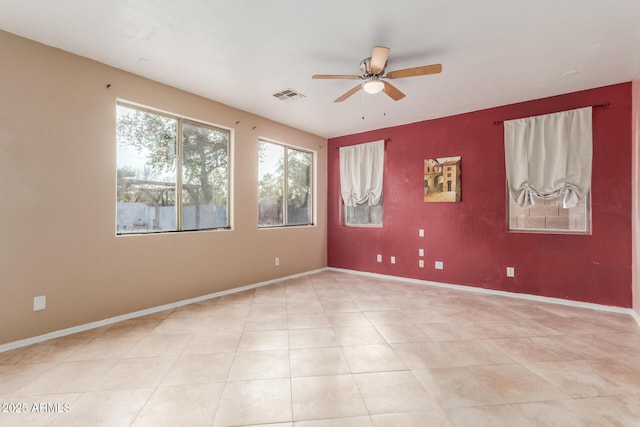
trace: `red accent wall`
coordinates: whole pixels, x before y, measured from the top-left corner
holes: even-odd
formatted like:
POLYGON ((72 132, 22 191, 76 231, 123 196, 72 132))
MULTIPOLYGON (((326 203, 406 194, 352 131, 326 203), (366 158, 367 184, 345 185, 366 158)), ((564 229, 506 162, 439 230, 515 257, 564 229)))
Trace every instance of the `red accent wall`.
POLYGON ((328 159, 328 266, 411 278, 631 308, 631 120, 632 86, 630 82, 437 119, 329 139, 328 159), (611 105, 593 110, 592 235, 540 234, 507 231, 506 180, 505 175, 503 125, 493 125, 494 121, 551 113, 607 102, 611 105), (385 158, 383 228, 344 227, 339 178, 339 147, 378 140, 387 139, 385 158), (462 201, 458 203, 423 203, 423 159, 462 155, 462 201), (418 268, 418 248, 425 248, 425 268, 418 268), (506 266, 515 266, 515 278, 506 278, 506 266), (434 270, 435 260, 444 262, 444 270, 434 270), (376 263, 376 254, 383 254, 383 263, 376 263), (417 236, 420 228, 426 230, 424 239, 417 236), (396 264, 390 264, 390 256, 396 256, 396 264))

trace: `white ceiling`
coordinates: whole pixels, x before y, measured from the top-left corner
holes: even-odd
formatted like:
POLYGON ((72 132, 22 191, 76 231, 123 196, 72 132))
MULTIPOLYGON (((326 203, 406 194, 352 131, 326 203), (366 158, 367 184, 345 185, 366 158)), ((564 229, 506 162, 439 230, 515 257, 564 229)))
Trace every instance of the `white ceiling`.
POLYGON ((0 29, 50 45, 326 137, 332 137, 633 80, 640 77, 640 0, 395 0, 75 0, 0 0, 0 29), (359 61, 370 55, 374 44, 392 48, 387 71, 435 63, 443 64, 442 74, 394 80, 394 85, 408 95, 396 103, 383 94, 369 95, 360 92, 341 104, 332 101, 358 83, 350 80, 311 80, 311 74, 359 74, 359 61), (271 94, 289 88, 300 92, 307 97, 290 103, 277 100, 271 94))

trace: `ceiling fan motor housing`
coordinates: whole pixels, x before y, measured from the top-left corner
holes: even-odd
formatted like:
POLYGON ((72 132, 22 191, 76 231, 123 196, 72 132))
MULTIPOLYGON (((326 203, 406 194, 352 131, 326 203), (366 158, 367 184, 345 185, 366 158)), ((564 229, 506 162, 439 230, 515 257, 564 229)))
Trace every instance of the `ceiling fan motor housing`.
POLYGON ((381 76, 384 72, 386 67, 386 63, 385 62, 385 67, 381 71, 377 73, 373 73, 371 70, 371 57, 370 57, 363 59, 360 64, 360 68, 362 75, 363 78, 368 78, 376 76, 381 76))

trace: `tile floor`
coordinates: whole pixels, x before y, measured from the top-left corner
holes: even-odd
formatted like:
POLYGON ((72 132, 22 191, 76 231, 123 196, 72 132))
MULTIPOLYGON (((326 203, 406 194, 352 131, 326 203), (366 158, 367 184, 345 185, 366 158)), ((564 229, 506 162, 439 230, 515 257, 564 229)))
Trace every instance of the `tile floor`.
POLYGON ((640 329, 630 316, 417 285, 329 271, 211 300, 6 352, 0 354, 0 426, 298 426, 302 427, 419 426, 640 426, 640 329), (23 407, 27 413, 14 412, 23 407))

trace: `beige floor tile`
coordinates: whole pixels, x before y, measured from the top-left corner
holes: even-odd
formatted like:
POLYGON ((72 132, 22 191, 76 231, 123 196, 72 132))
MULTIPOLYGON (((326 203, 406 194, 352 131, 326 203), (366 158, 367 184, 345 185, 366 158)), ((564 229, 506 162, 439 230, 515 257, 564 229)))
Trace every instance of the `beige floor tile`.
MULTIPOLYGON (((57 363, 44 363, 42 364, 36 364, 0 365, 0 401, 4 401, 3 399, 13 394, 41 376, 46 373, 57 367, 57 363)), ((38 390, 36 388, 33 393, 36 394, 38 390)), ((44 390, 41 394, 46 394, 44 390)))
POLYGON ((29 383, 15 392, 15 396, 25 396, 42 394, 65 393, 84 392, 94 389, 99 379, 117 363, 117 360, 110 360, 95 360, 63 362, 55 365, 48 369, 29 383))
POLYGON ((457 427, 530 427, 535 427, 535 424, 526 418, 511 405, 495 405, 491 406, 470 407, 460 408, 450 408, 445 410, 449 417, 457 427))
POLYGON ((335 332, 333 328, 320 328, 316 329, 292 330, 289 331, 289 347, 292 349, 326 347, 333 347, 338 346, 338 343, 335 332))
POLYGON ((515 362, 489 340, 457 340, 455 341, 442 342, 441 346, 455 355, 456 360, 463 366, 489 365, 498 364, 510 364, 515 362))
POLYGON ((246 314, 240 314, 217 312, 214 310, 207 318, 203 319, 201 326, 196 332, 196 334, 212 334, 220 332, 242 332, 247 316, 246 314))
POLYGON ((325 313, 353 312, 359 312, 361 311, 359 306, 349 298, 345 300, 327 300, 321 301, 322 306, 325 313))
POLYGON ((364 313, 358 312, 332 312, 327 314, 328 320, 332 327, 364 326, 371 326, 371 323, 364 313))
POLYGON ((280 303, 273 303, 251 304, 246 320, 249 321, 260 321, 265 320, 269 321, 276 320, 286 320, 287 316, 286 304, 284 300, 280 303))
POLYGON ((276 350, 288 350, 288 331, 284 330, 274 330, 272 331, 245 331, 241 335, 237 351, 253 351, 276 350))
POLYGON ((170 316, 165 319, 154 329, 153 333, 158 334, 193 334, 199 330, 205 320, 205 317, 173 317, 175 310, 170 316))
POLYGON ((125 357, 156 357, 177 358, 184 350, 192 338, 191 334, 152 334, 141 340, 132 348, 127 352, 125 357))
POLYGON ((243 330, 246 331, 257 331, 280 330, 286 330, 288 327, 288 323, 286 317, 285 318, 276 320, 253 321, 249 321, 245 322, 243 330))
POLYGON ((371 311, 368 310, 364 313, 374 326, 385 325, 393 325, 412 324, 412 321, 406 316, 400 312, 395 310, 391 310, 371 311))
POLYGON ((103 375, 88 389, 94 391, 125 389, 150 388, 158 386, 174 363, 176 359, 160 358, 128 358, 117 361, 114 366, 103 375))
POLYGON ((485 337, 478 334, 476 330, 470 328, 469 325, 461 324, 455 322, 439 321, 438 322, 418 323, 415 325, 421 330, 433 341, 441 341, 458 340, 482 338, 485 337))
POLYGON ((319 328, 323 328, 330 327, 329 320, 325 314, 288 314, 288 329, 300 329, 319 328))
POLYGON ((215 330, 206 330, 202 329, 193 335, 183 353, 223 353, 236 351, 242 334, 242 329, 236 330, 227 330, 223 329, 215 330))
POLYGON ((325 347, 323 348, 316 348, 294 349, 289 351, 291 363, 291 377, 304 377, 326 375, 349 374, 350 370, 341 347, 325 347))
POLYGON ((599 375, 615 383, 620 385, 626 390, 627 394, 640 394, 640 363, 639 365, 640 358, 630 359, 597 359, 578 361, 576 363, 589 366, 593 369, 597 371, 599 375))
POLYGON ((502 404, 507 403, 502 399, 496 393, 477 377, 470 372, 467 368, 444 368, 424 370, 415 370, 413 373, 430 395, 434 397, 442 408, 481 406, 495 404, 502 404))
POLYGON ((413 370, 420 369, 437 368, 456 367, 465 366, 457 358, 454 348, 446 342, 438 341, 439 342, 419 343, 407 343, 391 344, 392 348, 399 357, 408 368, 413 370))
POLYGON ((291 378, 292 394, 293 416, 294 421, 334 418, 341 418, 368 415, 367 409, 363 401, 359 391, 351 375, 330 376, 295 378, 291 378))
POLYGON ((489 341, 508 356, 514 360, 521 363, 543 362, 567 360, 567 353, 559 348, 555 348, 547 343, 535 340, 531 337, 520 337, 514 338, 494 339, 489 341))
POLYGON ((428 394, 424 388, 410 371, 402 372, 384 372, 353 375, 370 414, 376 414, 423 411, 436 410, 438 406, 435 400, 428 394))
POLYGON ((291 301, 287 298, 287 311, 289 315, 296 314, 305 314, 320 313, 324 313, 324 309, 319 300, 311 301, 305 301, 303 297, 298 299, 291 301))
POLYGON ((179 357, 165 376, 161 384, 164 386, 197 384, 210 383, 225 383, 234 357, 233 353, 203 353, 201 354, 184 354, 179 357))
POLYGON ((402 361, 388 345, 384 344, 373 344, 375 345, 351 346, 347 346, 343 347, 344 353, 352 373, 380 372, 387 371, 396 371, 409 370, 402 361))
POLYGON ((302 421, 297 421, 294 423, 294 427, 375 427, 371 420, 369 416, 359 416, 361 417, 338 418, 318 420, 302 421))
POLYGON ((289 379, 271 379, 267 380, 260 380, 231 382, 227 383, 219 403, 214 423, 215 427, 238 425, 286 422, 292 421, 291 385, 289 379))
POLYGON ((164 386, 157 388, 133 422, 132 427, 153 426, 169 426, 210 427, 214 420, 219 399, 224 388, 224 384, 191 384, 176 386, 164 386))
POLYGON ((422 342, 428 342, 433 341, 423 331, 413 324, 378 324, 376 327, 380 333, 388 343, 399 343, 422 342))
POLYGON ((550 383, 556 386, 565 393, 575 398, 581 398, 603 396, 618 395, 626 393, 625 387, 605 377, 598 367, 587 361, 578 361, 543 362, 527 364, 527 368, 550 383))
POLYGON ((335 327, 334 330, 339 344, 343 346, 361 345, 376 344, 384 344, 385 342, 384 338, 382 337, 374 326, 352 326, 348 327, 335 327))
POLYGON ((56 427, 61 426, 79 426, 106 427, 129 426, 150 397, 154 389, 150 388, 143 389, 102 391, 85 393, 72 404, 69 412, 59 414, 50 426, 56 427))
POLYGON ((529 370, 520 365, 495 365, 489 366, 468 367, 468 369, 505 401, 511 403, 516 403, 568 399, 570 396, 562 392, 555 386, 539 377, 529 370))
POLYGON ((640 395, 631 395, 622 397, 605 397, 581 399, 575 399, 563 402, 566 406, 570 408, 577 417, 584 425, 593 426, 614 426, 633 427, 637 426, 640 419, 640 407, 638 404, 640 395))
POLYGON ((251 306, 250 304, 230 303, 225 303, 218 301, 218 304, 212 309, 207 318, 212 321, 223 322, 226 320, 233 321, 242 321, 246 319, 250 310, 251 306))
POLYGON ((227 381, 251 380, 279 378, 290 378, 289 352, 285 350, 271 350, 267 351, 236 352, 227 381))
POLYGON ((79 361, 86 360, 109 359, 118 359, 125 356, 133 348, 139 343, 141 339, 146 339, 137 336, 131 337, 105 337, 99 336, 82 346, 74 352, 68 355, 64 361, 79 361))
POLYGON ((416 412, 404 413, 384 414, 372 415, 371 417, 374 423, 375 427, 427 427, 453 427, 453 425, 445 413, 439 409, 433 409, 435 410, 416 412))
POLYGON ((586 425, 584 421, 580 419, 581 415, 574 412, 570 407, 566 405, 566 401, 550 401, 546 402, 536 402, 517 404, 513 405, 523 416, 532 422, 537 426, 543 427, 554 427, 558 426, 569 427, 582 427, 586 425))
POLYGON ((370 298, 366 297, 354 297, 352 294, 352 298, 361 310, 366 311, 375 311, 390 310, 394 310, 395 308, 392 304, 385 300, 381 298, 377 298, 373 297, 370 298))

